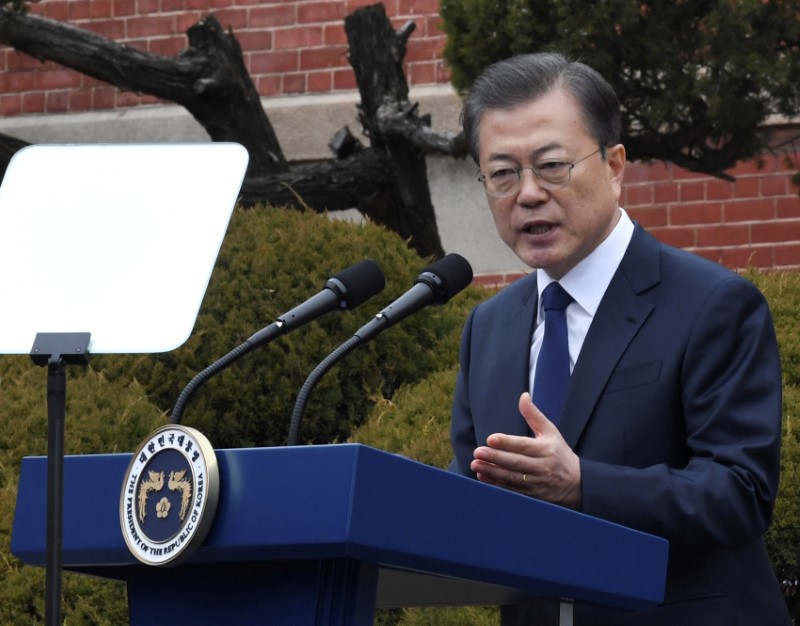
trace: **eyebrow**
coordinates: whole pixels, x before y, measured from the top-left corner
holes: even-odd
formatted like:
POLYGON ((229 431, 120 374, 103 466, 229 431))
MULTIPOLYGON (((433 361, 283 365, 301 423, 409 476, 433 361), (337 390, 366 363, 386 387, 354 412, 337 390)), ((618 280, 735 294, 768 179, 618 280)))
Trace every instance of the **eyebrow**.
MULTIPOLYGON (((529 156, 534 160, 540 157, 544 154, 555 149, 565 147, 560 142, 554 141, 538 148, 532 152, 529 156)), ((501 160, 509 160, 513 161, 516 159, 507 153, 492 153, 488 155, 487 161, 490 162, 501 160)))

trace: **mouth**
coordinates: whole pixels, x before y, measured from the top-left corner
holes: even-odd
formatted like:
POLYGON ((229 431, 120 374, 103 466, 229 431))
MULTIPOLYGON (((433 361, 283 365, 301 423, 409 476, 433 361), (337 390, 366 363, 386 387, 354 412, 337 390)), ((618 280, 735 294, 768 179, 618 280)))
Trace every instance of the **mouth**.
POLYGON ((529 234, 534 235, 544 235, 550 232, 555 229, 555 225, 543 224, 533 224, 523 228, 523 231, 529 234))

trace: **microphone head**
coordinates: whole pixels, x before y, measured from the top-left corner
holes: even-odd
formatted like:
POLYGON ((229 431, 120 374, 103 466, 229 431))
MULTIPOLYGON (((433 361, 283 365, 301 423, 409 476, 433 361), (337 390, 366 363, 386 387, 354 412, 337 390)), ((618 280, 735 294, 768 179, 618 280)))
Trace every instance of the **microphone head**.
POLYGON ((328 288, 333 289, 340 297, 340 306, 344 309, 356 307, 383 290, 385 283, 384 273, 378 265, 370 259, 364 259, 333 276, 326 284, 328 288))
POLYGON ((443 304, 470 284, 473 278, 473 271, 468 261, 462 256, 456 253, 450 253, 432 264, 423 270, 415 282, 422 282, 430 286, 434 293, 434 304, 443 304))

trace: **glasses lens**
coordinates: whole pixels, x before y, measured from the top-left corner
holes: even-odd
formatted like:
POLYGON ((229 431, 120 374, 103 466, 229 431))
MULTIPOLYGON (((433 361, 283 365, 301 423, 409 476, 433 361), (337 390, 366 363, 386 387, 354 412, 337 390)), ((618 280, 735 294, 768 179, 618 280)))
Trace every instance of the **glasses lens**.
POLYGON ((538 175, 541 180, 554 185, 564 184, 570 178, 571 164, 560 162, 554 162, 543 165, 538 171, 538 175))
MULTIPOLYGON (((521 171, 513 168, 502 168, 478 175, 478 179, 483 183, 487 192, 492 196, 501 198, 516 194, 519 189, 520 181, 522 175, 521 171)), ((545 163, 540 169, 524 168, 532 171, 539 187, 550 190, 566 184, 570 179, 572 164, 560 162, 545 163)))
POLYGON ((504 168, 495 170, 489 172, 486 178, 487 188, 491 194, 501 197, 515 193, 519 182, 519 172, 511 168, 504 168))

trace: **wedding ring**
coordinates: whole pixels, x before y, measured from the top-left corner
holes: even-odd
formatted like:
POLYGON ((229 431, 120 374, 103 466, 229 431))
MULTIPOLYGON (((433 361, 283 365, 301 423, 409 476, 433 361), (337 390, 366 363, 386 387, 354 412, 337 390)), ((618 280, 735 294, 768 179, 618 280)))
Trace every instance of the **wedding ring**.
POLYGON ((522 475, 522 484, 525 484, 526 482, 526 475, 524 472, 522 475))

